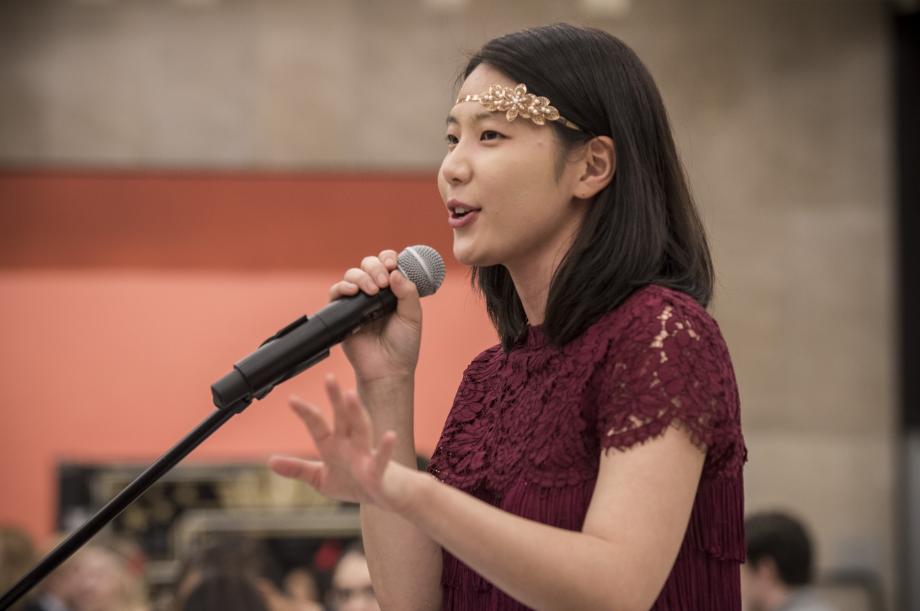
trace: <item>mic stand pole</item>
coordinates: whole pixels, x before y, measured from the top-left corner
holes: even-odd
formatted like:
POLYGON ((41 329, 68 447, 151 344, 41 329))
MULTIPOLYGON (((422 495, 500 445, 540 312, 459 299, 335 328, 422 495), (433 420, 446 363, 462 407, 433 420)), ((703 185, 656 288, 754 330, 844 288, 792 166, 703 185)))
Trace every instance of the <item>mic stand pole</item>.
POLYGON ((162 456, 96 513, 84 524, 70 535, 54 549, 37 565, 0 598, 0 611, 7 609, 73 554, 158 480, 234 415, 247 407, 249 400, 242 404, 217 410, 177 444, 162 456))

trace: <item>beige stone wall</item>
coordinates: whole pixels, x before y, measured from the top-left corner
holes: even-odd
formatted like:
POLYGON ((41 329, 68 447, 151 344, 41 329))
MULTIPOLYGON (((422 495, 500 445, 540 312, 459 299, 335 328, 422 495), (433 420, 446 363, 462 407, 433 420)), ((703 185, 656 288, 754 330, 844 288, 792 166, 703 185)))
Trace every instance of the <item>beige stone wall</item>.
POLYGON ((741 388, 750 459, 746 474, 748 509, 793 508, 809 521, 818 542, 821 567, 861 565, 879 571, 891 593, 895 574, 894 489, 895 392, 894 388, 890 86, 886 8, 882 2, 810 0, 640 0, 617 19, 593 14, 582 3, 531 1, 494 2, 226 0, 206 9, 153 0, 82 2, 44 0, 0 5, 0 165, 391 169, 436 169, 443 150, 443 120, 463 55, 494 35, 525 26, 563 20, 602 27, 626 40, 644 58, 662 89, 692 183, 710 231, 719 280, 715 309, 733 354, 741 388))

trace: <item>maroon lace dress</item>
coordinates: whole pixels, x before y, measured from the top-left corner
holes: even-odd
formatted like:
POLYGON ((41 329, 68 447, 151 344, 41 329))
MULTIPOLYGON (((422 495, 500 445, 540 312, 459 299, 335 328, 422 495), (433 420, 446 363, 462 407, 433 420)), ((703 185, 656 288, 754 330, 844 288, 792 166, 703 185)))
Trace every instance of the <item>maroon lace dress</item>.
MULTIPOLYGON (((729 355, 716 323, 698 303, 685 294, 657 286, 643 287, 560 350, 548 343, 540 327, 531 327, 524 343, 506 353, 498 345, 480 354, 467 368, 428 470, 440 480, 513 514, 565 529, 581 530, 597 476, 600 453, 609 448, 626 449, 660 435, 672 424, 687 430, 696 444, 706 449, 706 458, 686 534, 671 572, 652 609, 674 611, 740 611, 740 564, 744 558, 742 466, 747 456, 740 426, 739 399, 729 355)), ((525 608, 445 551, 442 578, 444 611, 517 611, 525 608)))

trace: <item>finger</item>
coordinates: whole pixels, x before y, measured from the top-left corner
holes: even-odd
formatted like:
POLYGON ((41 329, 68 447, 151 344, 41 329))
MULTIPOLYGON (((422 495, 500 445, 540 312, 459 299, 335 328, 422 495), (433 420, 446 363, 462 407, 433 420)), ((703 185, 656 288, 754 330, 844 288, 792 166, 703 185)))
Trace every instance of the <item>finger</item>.
POLYGON ((390 286, 392 291, 398 300, 396 314, 401 318, 412 323, 417 325, 421 324, 422 315, 419 296, 416 286, 398 270, 395 270, 390 273, 390 286))
POLYGON ((374 457, 373 468, 377 477, 381 477, 386 469, 394 454, 397 437, 396 433, 392 431, 387 431, 382 436, 374 457))
POLYGON ((345 412, 349 422, 349 426, 351 433, 351 439, 358 448, 368 452, 372 451, 371 422, 366 410, 357 395, 354 391, 347 391, 344 396, 345 412))
POLYGON ((377 284, 366 271, 359 268, 350 268, 345 272, 343 279, 356 285, 364 292, 370 294, 375 294, 380 290, 377 284))
POLYGON ((381 260, 388 270, 392 271, 392 270, 397 268, 398 260, 398 256, 395 250, 384 250, 379 253, 378 258, 381 260))
POLYGON ((301 480, 307 483, 318 490, 321 486, 324 464, 320 461, 305 460, 294 457, 276 455, 269 458, 268 464, 273 472, 284 477, 301 480))
POLYGON ((336 283, 330 287, 329 293, 330 301, 334 301, 344 295, 355 295, 359 290, 359 285, 343 280, 336 283))
POLYGON ((261 577, 254 580, 256 588, 268 601, 270 609, 285 609, 286 598, 270 580, 263 577, 261 577))
POLYGON ((341 389, 333 374, 327 374, 324 380, 327 394, 333 407, 333 416, 334 420, 333 433, 337 438, 348 438, 351 433, 348 419, 345 413, 345 407, 341 389))
POLYGON ((304 423, 315 442, 319 445, 329 437, 332 433, 321 412, 317 407, 304 401, 298 397, 292 396, 289 401, 291 407, 304 423))
POLYGON ((361 263, 361 268, 373 278, 378 287, 382 288, 388 286, 389 282, 389 271, 382 261, 378 257, 368 256, 363 259, 361 263))

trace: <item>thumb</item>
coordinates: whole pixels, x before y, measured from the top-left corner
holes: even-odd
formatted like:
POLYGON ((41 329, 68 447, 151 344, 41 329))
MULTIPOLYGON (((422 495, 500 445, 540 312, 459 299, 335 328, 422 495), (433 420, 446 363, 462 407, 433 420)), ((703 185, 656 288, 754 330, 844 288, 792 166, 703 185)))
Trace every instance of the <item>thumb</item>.
POLYGON ((275 455, 269 459, 268 464, 272 471, 279 475, 289 478, 302 480, 317 489, 321 482, 322 473, 324 465, 321 461, 310 461, 292 457, 275 455))
POLYGON ((399 317, 416 324, 420 324, 422 316, 420 300, 416 286, 397 269, 390 272, 390 286, 391 290, 398 300, 396 313, 399 317))

